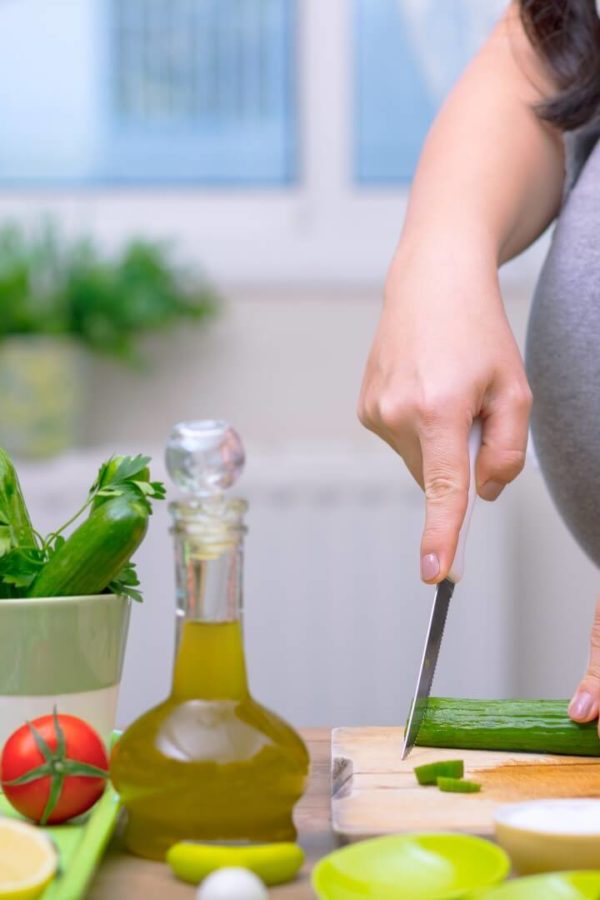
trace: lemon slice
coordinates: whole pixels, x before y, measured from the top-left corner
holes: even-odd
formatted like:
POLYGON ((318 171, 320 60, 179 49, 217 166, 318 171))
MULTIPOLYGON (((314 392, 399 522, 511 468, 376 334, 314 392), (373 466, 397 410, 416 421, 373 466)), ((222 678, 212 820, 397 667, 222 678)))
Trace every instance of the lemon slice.
POLYGON ((54 876, 57 868, 57 854, 50 840, 38 829, 23 822, 10 819, 0 819, 0 900, 34 900, 40 896, 54 876))

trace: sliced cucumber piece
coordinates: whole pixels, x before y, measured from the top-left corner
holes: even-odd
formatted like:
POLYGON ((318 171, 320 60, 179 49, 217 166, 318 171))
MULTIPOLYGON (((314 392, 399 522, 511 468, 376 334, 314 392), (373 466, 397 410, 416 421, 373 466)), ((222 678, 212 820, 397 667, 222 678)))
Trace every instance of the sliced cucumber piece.
POLYGON ((463 777, 464 773, 464 764, 462 760, 448 760, 423 765, 415 767, 414 772, 419 784, 424 786, 429 785, 436 785, 438 777, 447 777, 459 779, 463 777))
POLYGON ((464 793, 476 793, 481 791, 481 784, 474 782, 457 778, 440 776, 437 780, 437 785, 440 790, 445 792, 464 793))

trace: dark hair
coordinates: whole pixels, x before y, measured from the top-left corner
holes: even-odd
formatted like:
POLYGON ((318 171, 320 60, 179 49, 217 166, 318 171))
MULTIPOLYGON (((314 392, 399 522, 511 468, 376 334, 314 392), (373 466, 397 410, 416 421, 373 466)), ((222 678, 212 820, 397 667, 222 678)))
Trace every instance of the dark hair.
POLYGON ((544 119, 566 130, 571 130, 597 117, 600 113, 600 21, 595 0, 520 0, 522 22, 529 37, 548 64, 558 88, 557 94, 540 106, 539 112, 544 119))

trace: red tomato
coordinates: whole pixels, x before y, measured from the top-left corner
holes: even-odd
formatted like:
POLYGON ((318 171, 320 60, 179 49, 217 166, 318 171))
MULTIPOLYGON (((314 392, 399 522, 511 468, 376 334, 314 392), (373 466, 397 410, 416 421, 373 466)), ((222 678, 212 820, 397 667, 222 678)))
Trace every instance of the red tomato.
POLYGON ((57 824, 84 813, 97 801, 104 791, 108 770, 108 761, 104 744, 93 728, 80 718, 55 714, 41 717, 15 731, 7 741, 0 756, 0 779, 5 796, 12 806, 23 815, 41 824, 57 824), (29 775, 34 777, 25 783, 18 784, 10 783, 29 775), (35 770, 40 770, 37 778, 35 770))

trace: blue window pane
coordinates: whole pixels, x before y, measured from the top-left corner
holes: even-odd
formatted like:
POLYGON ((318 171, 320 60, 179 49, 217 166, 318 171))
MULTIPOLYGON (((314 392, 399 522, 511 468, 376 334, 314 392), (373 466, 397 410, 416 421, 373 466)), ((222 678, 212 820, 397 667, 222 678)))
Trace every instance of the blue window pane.
POLYGON ((411 178, 426 133, 440 103, 470 58, 478 49, 506 4, 505 0, 355 0, 355 92, 356 98, 355 175, 359 182, 402 182, 411 178))
POLYGON ((52 16, 41 16, 41 0, 0 4, 0 180, 17 181, 143 182, 147 181, 249 184, 289 182, 296 175, 296 132, 294 34, 296 0, 63 0, 53 5, 52 16), (25 53, 30 63, 21 65, 25 53))
POLYGON ((112 83, 109 100, 110 120, 104 146, 103 173, 115 179, 138 180, 167 178, 171 180, 199 179, 211 182, 284 182, 293 179, 296 170, 293 83, 293 0, 111 0, 112 83))

